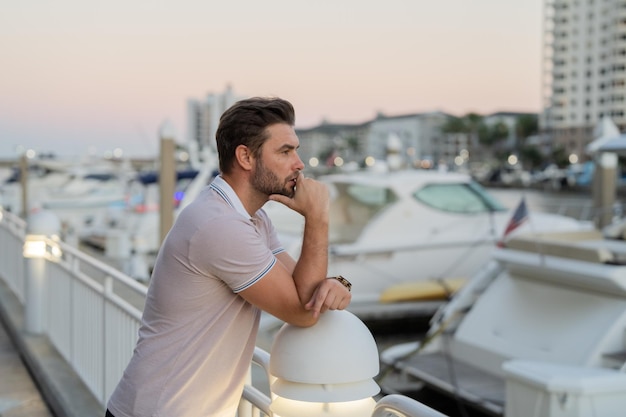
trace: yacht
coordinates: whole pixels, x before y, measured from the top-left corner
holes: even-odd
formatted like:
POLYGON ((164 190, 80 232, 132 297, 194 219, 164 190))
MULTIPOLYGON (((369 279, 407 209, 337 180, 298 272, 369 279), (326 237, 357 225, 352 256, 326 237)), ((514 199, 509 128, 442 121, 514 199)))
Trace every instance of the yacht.
MULTIPOLYGON (((370 306, 391 304, 413 310, 424 305, 430 312, 438 304, 425 302, 434 299, 445 299, 455 291, 485 263, 496 246, 501 242, 516 209, 506 207, 467 174, 429 170, 403 170, 380 173, 359 172, 322 176, 317 178, 329 186, 331 197, 329 235, 329 276, 342 275, 353 283, 352 309, 358 310, 362 304, 367 311, 373 311, 370 306), (412 300, 421 303, 409 307, 412 300)), ((302 216, 271 200, 264 206, 289 253, 296 258, 299 254, 304 222, 302 216)), ((568 217, 554 214, 529 212, 522 223, 509 236, 530 231, 590 230, 592 224, 568 217)))
POLYGON ((451 403, 486 416, 520 417, 544 416, 622 416, 626 407, 626 246, 624 239, 608 239, 599 230, 544 233, 524 233, 511 238, 504 247, 498 248, 475 276, 435 313, 426 336, 421 340, 395 345, 380 354, 384 369, 379 382, 387 392, 411 392, 415 395, 431 392, 443 393, 451 403))

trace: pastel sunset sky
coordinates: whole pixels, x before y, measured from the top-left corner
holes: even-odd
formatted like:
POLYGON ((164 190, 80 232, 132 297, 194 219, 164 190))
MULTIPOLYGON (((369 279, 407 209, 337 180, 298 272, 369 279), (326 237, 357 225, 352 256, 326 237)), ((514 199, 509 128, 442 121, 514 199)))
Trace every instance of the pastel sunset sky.
POLYGON ((24 0, 3 2, 0 19, 0 157, 15 156, 18 146, 73 155, 84 153, 92 146, 99 152, 121 146, 127 155, 150 156, 158 153, 158 129, 166 119, 172 122, 181 141, 185 139, 186 99, 203 99, 207 93, 221 93, 229 83, 239 96, 274 95, 291 100, 297 111, 297 127, 311 127, 325 120, 338 123, 364 122, 380 112, 390 115, 439 110, 459 116, 471 112, 486 114, 498 111, 539 111, 542 25, 542 0, 309 0, 106 0, 24 0))

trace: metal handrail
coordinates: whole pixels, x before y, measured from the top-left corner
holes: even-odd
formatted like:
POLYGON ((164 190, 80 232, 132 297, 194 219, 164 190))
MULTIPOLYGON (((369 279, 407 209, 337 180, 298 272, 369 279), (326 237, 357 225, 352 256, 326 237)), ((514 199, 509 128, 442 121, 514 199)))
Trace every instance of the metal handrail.
POLYGON ((446 417, 445 415, 417 401, 402 395, 392 394, 384 397, 377 402, 371 417, 446 417))

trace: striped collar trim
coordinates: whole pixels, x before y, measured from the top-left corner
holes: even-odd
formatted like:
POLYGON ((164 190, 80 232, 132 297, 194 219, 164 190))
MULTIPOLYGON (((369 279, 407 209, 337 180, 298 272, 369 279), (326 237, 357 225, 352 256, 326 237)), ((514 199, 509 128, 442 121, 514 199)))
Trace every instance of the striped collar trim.
POLYGON ((210 188, 217 192, 227 203, 239 213, 247 219, 252 220, 252 218, 246 210, 243 205, 241 201, 230 185, 219 175, 214 178, 210 185, 210 188))

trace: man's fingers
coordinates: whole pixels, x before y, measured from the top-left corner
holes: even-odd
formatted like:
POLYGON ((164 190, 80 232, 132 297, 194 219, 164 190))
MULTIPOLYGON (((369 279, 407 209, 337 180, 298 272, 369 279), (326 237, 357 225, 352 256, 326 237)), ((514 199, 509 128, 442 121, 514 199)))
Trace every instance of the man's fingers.
POLYGON ((314 293, 312 297, 309 302, 305 306, 305 308, 312 311, 316 318, 321 312, 325 297, 320 294, 320 290, 318 287, 314 293))
POLYGON ((341 285, 340 292, 334 291, 332 285, 322 285, 318 287, 309 301, 305 306, 306 309, 312 311, 315 317, 322 313, 326 312, 328 310, 341 310, 347 308, 351 300, 351 293, 344 294, 344 289, 341 285))
POLYGON ((291 207, 292 199, 283 195, 278 194, 274 194, 269 196, 269 200, 275 201, 285 205, 285 206, 290 207, 291 207))

